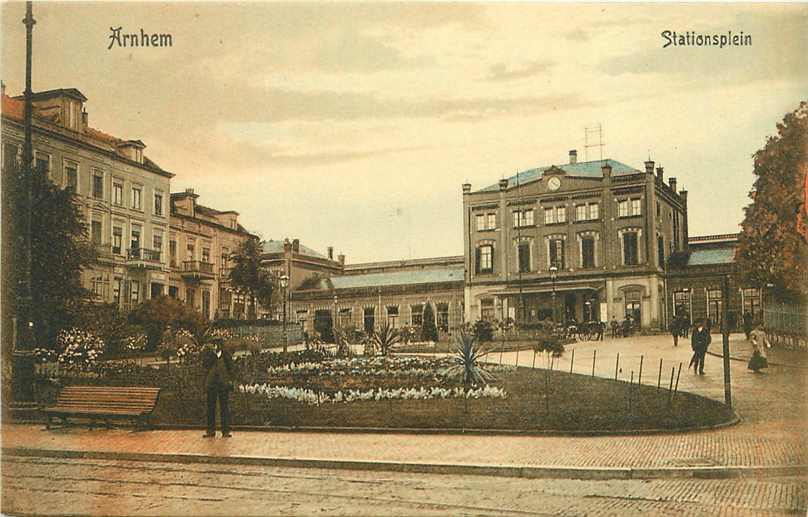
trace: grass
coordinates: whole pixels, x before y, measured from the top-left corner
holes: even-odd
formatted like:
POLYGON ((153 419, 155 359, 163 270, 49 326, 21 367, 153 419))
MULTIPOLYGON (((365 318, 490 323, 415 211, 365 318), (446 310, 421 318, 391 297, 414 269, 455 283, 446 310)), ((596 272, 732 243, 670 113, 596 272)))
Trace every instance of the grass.
MULTIPOLYGON (((555 371, 549 374, 549 392, 545 388, 544 370, 520 369, 501 375, 498 384, 509 393, 508 399, 426 400, 362 401, 314 406, 279 399, 269 400, 257 395, 232 394, 231 403, 234 424, 310 427, 443 428, 555 431, 615 431, 654 429, 678 429, 716 424, 729 421, 732 417, 731 412, 718 402, 688 393, 678 393, 670 406, 668 390, 648 386, 631 386, 623 382, 555 371)), ((162 393, 157 413, 159 422, 190 423, 201 424, 204 420, 204 401, 201 397, 179 398, 173 392, 162 393)))

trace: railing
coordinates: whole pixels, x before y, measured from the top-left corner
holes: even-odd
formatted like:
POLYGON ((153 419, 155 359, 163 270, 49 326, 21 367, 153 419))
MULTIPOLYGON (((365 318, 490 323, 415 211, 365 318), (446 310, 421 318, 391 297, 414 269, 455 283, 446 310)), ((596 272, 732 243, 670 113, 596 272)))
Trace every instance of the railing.
POLYGON ((190 261, 183 261, 183 272, 196 273, 201 273, 211 275, 213 275, 213 264, 208 262, 201 261, 195 260, 190 261))
POLYGON ((764 326, 768 332, 775 332, 808 336, 808 307, 784 305, 776 305, 764 308, 764 326))
POLYGON ((138 260, 154 262, 160 262, 161 253, 160 251, 143 248, 133 248, 128 250, 128 255, 127 255, 130 260, 138 260))
POLYGON ((95 243, 94 246, 97 258, 104 258, 108 259, 112 258, 113 252, 112 245, 108 243, 104 244, 105 243, 95 243))

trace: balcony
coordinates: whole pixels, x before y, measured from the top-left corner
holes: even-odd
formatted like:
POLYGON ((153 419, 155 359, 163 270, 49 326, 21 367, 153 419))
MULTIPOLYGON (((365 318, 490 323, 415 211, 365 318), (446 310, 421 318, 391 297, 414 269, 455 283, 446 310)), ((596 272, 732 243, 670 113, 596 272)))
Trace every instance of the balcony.
POLYGON ((93 244, 95 251, 95 256, 97 260, 102 261, 111 261, 113 258, 113 249, 111 244, 105 243, 107 244, 97 243, 97 242, 93 244))
POLYGON ((215 278, 213 263, 195 260, 185 261, 182 264, 182 269, 181 274, 184 279, 189 280, 211 280, 215 278))
POLYGON ((223 285, 229 284, 230 280, 230 274, 233 268, 231 267, 225 267, 223 266, 219 268, 219 283, 223 285))
POLYGON ((160 258, 161 260, 161 252, 156 250, 152 250, 144 248, 133 248, 128 250, 127 257, 127 265, 131 267, 140 268, 161 268, 160 258))

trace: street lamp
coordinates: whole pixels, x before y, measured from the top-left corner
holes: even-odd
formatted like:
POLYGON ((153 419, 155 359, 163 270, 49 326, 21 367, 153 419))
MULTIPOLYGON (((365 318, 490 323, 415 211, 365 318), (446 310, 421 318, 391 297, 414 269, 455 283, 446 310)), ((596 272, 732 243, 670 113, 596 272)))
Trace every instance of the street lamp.
POLYGON ((549 267, 552 283, 552 313, 553 323, 556 323, 556 281, 557 279, 558 267, 554 264, 549 267))
POLYGON ((280 284, 283 290, 283 351, 285 354, 288 350, 288 344, 287 327, 286 329, 287 321, 287 301, 288 293, 287 289, 289 277, 285 274, 280 277, 280 284))
POLYGON ((332 323, 332 336, 335 342, 336 342, 336 337, 335 332, 337 328, 338 319, 338 296, 334 294, 334 317, 332 323))

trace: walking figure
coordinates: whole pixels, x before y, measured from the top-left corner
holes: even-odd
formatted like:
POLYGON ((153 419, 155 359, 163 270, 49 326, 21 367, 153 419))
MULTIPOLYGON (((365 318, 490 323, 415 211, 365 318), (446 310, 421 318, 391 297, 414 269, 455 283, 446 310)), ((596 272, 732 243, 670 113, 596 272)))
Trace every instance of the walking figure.
POLYGON ((760 369, 768 368, 767 349, 771 346, 766 333, 762 327, 763 326, 759 326, 750 333, 750 339, 752 343, 753 351, 752 356, 748 363, 748 369, 752 370, 754 373, 758 373, 760 369))
POLYGON ((226 438, 231 437, 230 429, 229 396, 230 392, 233 388, 234 376, 234 369, 230 352, 224 349, 224 339, 215 337, 211 342, 215 346, 215 350, 206 350, 203 357, 203 365, 206 370, 205 384, 207 395, 207 431, 204 437, 215 437, 216 404, 218 399, 219 406, 222 436, 226 438))
POLYGON ((753 329, 753 316, 749 311, 745 311, 743 315, 743 327, 745 335, 747 340, 750 340, 750 336, 753 329))
POLYGON ((676 317, 671 321, 669 329, 673 338, 674 346, 678 346, 678 341, 681 331, 681 322, 680 318, 676 317))
POLYGON ((704 373, 704 363, 707 350, 711 342, 710 329, 704 325, 703 320, 700 320, 692 333, 691 346, 694 353, 690 363, 690 365, 694 367, 694 372, 703 375, 704 373))

